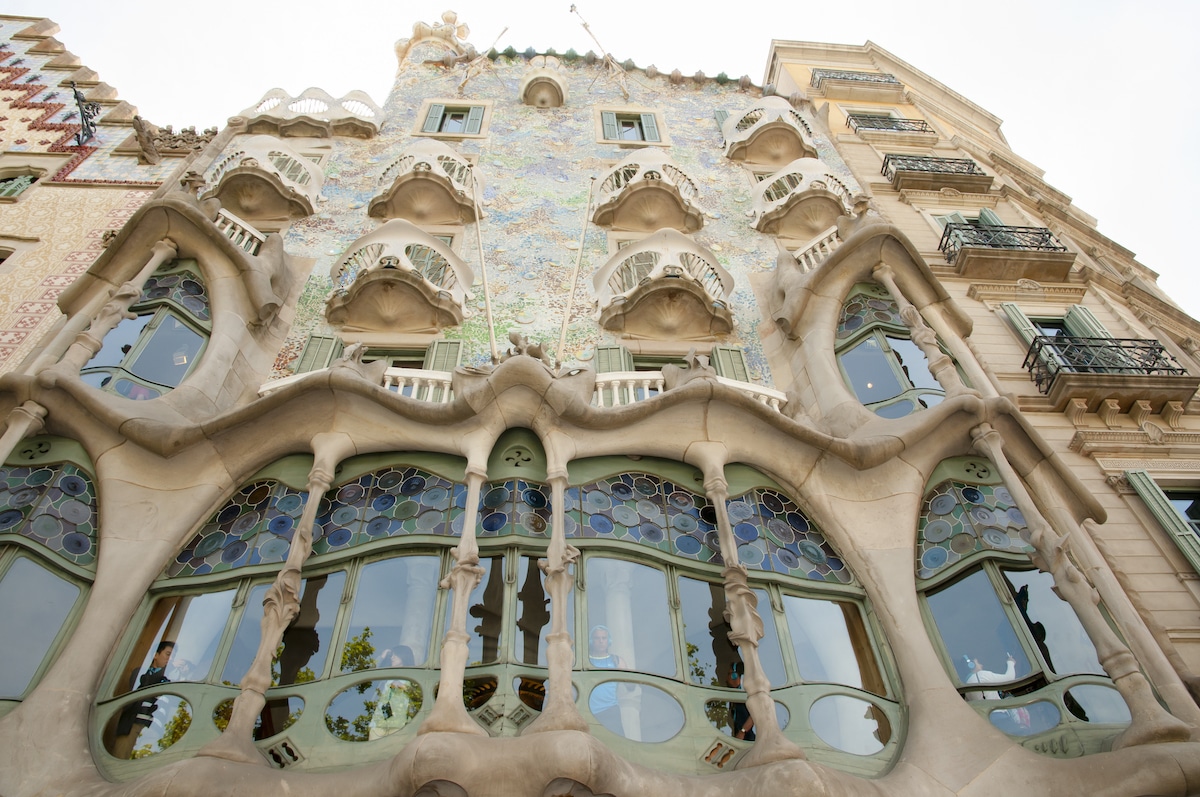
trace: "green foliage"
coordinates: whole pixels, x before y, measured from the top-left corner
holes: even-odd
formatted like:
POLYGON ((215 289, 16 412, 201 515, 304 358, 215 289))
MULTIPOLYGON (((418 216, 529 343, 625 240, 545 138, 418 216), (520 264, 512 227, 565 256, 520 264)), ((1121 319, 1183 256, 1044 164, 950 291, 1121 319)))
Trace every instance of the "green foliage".
MULTIPOLYGON (((349 639, 343 648, 340 668, 342 672, 356 672, 373 668, 375 662, 375 646, 369 641, 372 635, 371 629, 367 625, 361 633, 349 639)), ((363 689, 359 689, 361 694, 363 689)))
POLYGON ((190 709, 186 701, 179 700, 178 706, 170 719, 166 722, 162 735, 154 742, 145 744, 133 750, 130 756, 131 759, 144 758, 167 749, 181 739, 190 727, 192 719, 190 709))

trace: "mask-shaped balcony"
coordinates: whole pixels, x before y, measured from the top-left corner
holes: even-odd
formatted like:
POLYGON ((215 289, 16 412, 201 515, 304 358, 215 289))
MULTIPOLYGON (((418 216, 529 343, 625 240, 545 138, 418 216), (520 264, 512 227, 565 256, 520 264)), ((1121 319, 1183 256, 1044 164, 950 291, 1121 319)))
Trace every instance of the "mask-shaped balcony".
POLYGON ((445 143, 432 139, 421 139, 409 146, 402 155, 390 164, 380 177, 378 184, 380 193, 369 202, 368 213, 373 218, 405 219, 420 224, 462 224, 474 222, 478 214, 473 200, 477 192, 475 170, 465 158, 445 143))
POLYGON ((761 232, 803 240, 810 240, 831 226, 838 217, 850 213, 851 197, 848 189, 838 178, 827 173, 827 168, 823 162, 814 158, 803 158, 792 162, 760 183, 760 190, 755 199, 756 229, 761 232))
POLYGON ((392 332, 431 332, 460 324, 463 319, 463 306, 474 277, 472 269, 444 243, 406 221, 397 219, 390 221, 352 244, 333 270, 334 290, 326 302, 326 317, 329 323, 349 331, 392 332))
POLYGON ((740 115, 731 115, 722 125, 726 156, 735 161, 781 167, 801 158, 815 158, 817 154, 812 139, 812 131, 803 118, 782 97, 770 96, 762 99, 759 104, 740 115))
POLYGON ((296 98, 281 89, 271 89, 256 105, 242 111, 236 119, 244 120, 246 132, 276 135, 282 137, 305 137, 326 138, 337 136, 370 139, 378 133, 383 116, 382 110, 362 91, 352 91, 340 99, 335 99, 321 89, 309 88, 296 98))
POLYGON ((285 143, 272 136, 260 135, 248 138, 233 152, 218 160, 208 178, 210 188, 204 198, 217 197, 223 206, 238 216, 258 220, 298 219, 313 214, 315 200, 323 185, 324 176, 316 164, 295 151, 285 143))
POLYGON ((606 329, 632 337, 687 340, 706 339, 732 331, 732 317, 727 301, 733 289, 733 278, 719 263, 713 254, 676 230, 664 229, 621 250, 598 271, 593 281, 600 309, 599 323, 606 329))
POLYGON ((596 224, 622 230, 649 232, 665 228, 694 233, 703 226, 703 213, 697 203, 698 190, 692 180, 659 149, 645 148, 633 152, 607 174, 600 184, 598 203, 593 219, 596 224))

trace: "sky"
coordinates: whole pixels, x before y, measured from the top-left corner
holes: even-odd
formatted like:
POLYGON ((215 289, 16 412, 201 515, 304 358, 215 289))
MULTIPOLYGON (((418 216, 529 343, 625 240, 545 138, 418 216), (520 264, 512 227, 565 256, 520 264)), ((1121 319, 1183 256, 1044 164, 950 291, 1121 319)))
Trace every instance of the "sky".
POLYGON ((478 48, 597 51, 667 72, 744 75, 761 85, 771 39, 879 45, 1004 120, 1002 130, 1014 152, 1045 171, 1045 179, 1099 221, 1099 231, 1135 253, 1139 262, 1160 274, 1160 284, 1191 316, 1200 316, 1200 274, 1193 275, 1184 229, 1163 217, 1167 200, 1200 181, 1200 157, 1194 132, 1200 128, 1200 103, 1195 102, 1194 77, 1200 69, 1200 2, 1190 0, 1010 0, 1006 3, 956 4, 918 0, 859 0, 844 4, 744 1, 647 2, 643 0, 577 0, 574 14, 569 1, 446 0, 438 4, 357 0, 272 2, 215 0, 179 6, 146 0, 111 0, 106 4, 64 0, 4 0, 2 13, 51 18, 62 28, 56 37, 148 120, 158 126, 220 126, 277 86, 294 95, 313 85, 336 97, 358 88, 383 105, 396 70, 394 42, 410 36, 414 21, 435 22, 448 7, 471 29, 468 40, 478 48))

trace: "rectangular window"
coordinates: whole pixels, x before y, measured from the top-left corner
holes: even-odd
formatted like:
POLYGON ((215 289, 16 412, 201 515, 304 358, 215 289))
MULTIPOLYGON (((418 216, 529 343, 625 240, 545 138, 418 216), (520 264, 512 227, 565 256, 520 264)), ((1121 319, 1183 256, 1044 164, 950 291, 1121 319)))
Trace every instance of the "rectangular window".
POLYGON ((599 110, 599 141, 614 142, 624 145, 647 144, 668 144, 659 114, 652 110, 634 109, 623 109, 619 110, 599 110))
POLYGON ((1149 473, 1143 470, 1125 472, 1126 481, 1134 489, 1180 551, 1196 572, 1200 574, 1200 490, 1186 489, 1165 491, 1159 487, 1149 473))
POLYGON ((485 135, 491 112, 491 103, 482 101, 465 103, 461 101, 427 100, 418 113, 418 128, 415 132, 426 135, 460 138, 481 137, 485 135))

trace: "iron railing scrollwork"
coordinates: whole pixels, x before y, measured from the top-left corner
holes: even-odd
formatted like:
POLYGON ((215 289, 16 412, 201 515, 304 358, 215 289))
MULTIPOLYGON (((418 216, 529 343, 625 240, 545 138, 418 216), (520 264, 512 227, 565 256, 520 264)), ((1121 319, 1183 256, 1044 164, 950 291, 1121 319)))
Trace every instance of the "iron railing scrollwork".
POLYGON ((1041 393, 1048 394, 1060 373, 1083 373, 1140 376, 1183 376, 1187 373, 1157 339, 1139 339, 1091 338, 1059 335, 1034 337, 1023 363, 1041 393))
POLYGON ((1048 229, 1040 227, 1019 227, 952 223, 946 225, 938 249, 945 254, 947 262, 954 263, 962 247, 971 247, 1048 252, 1067 252, 1068 250, 1048 229))
POLYGON ((810 83, 812 87, 819 88, 824 80, 838 80, 893 85, 901 85, 900 81, 892 75, 887 73, 880 73, 825 69, 814 69, 810 83))
POLYGON ((986 176, 985 172, 971 159, 949 158, 887 154, 884 159, 881 174, 890 180, 894 178, 897 171, 913 171, 940 174, 957 174, 986 176))
POLYGON ((902 132, 933 133, 934 129, 925 120, 900 118, 869 114, 849 114, 847 120, 847 126, 855 131, 862 130, 880 130, 902 132))

